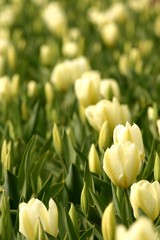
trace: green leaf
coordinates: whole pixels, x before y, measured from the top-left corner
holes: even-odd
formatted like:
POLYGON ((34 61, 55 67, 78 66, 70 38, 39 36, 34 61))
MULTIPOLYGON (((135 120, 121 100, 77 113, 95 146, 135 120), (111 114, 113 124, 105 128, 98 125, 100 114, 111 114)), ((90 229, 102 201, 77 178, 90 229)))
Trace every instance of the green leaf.
MULTIPOLYGON (((160 226, 158 226, 154 229, 156 229, 157 235, 159 238, 160 236, 160 226)), ((158 240, 158 238, 156 239, 158 240)))
POLYGON ((84 182, 86 182, 87 187, 91 189, 92 192, 95 192, 95 190, 93 178, 91 172, 89 170, 88 162, 85 163, 84 174, 84 182))
POLYGON ((14 175, 9 171, 7 171, 6 174, 5 183, 4 181, 4 186, 5 190, 7 187, 8 195, 12 204, 12 208, 17 208, 19 201, 18 183, 18 180, 16 176, 14 175))
POLYGON ((27 189, 30 185, 30 170, 32 166, 33 163, 31 161, 32 158, 31 157, 32 151, 35 144, 35 137, 33 134, 33 136, 30 140, 25 149, 19 169, 18 174, 18 186, 20 190, 22 195, 26 198, 27 194, 27 189))
POLYGON ((94 226, 93 226, 91 227, 87 230, 81 235, 80 240, 86 240, 89 239, 87 240, 91 239, 89 240, 94 239, 94 226))
POLYGON ((9 202, 9 197, 7 197, 5 191, 0 190, 0 239, 5 240, 5 239, 10 240, 14 239, 13 238, 13 229, 11 221, 10 211, 9 202))
POLYGON ((52 182, 53 176, 53 174, 50 174, 50 175, 43 185, 41 189, 36 195, 37 198, 42 199, 43 196, 45 192, 47 192, 52 182))
POLYGON ((82 177, 81 176, 80 171, 77 165, 73 164, 71 164, 69 170, 68 174, 65 180, 66 187, 68 191, 69 195, 69 197, 70 201, 74 203, 74 204, 79 203, 80 203, 80 197, 83 185, 82 181, 82 177))
POLYGON ((101 200, 101 198, 97 196, 96 197, 96 193, 95 195, 89 188, 89 192, 97 209, 100 216, 101 217, 102 217, 105 207, 105 206, 101 200))
POLYGON ((154 160, 153 160, 155 156, 155 140, 153 140, 151 150, 150 155, 147 162, 142 174, 141 179, 147 179, 152 172, 153 172, 154 164, 154 160))
POLYGON ((33 110, 33 111, 29 120, 24 128, 24 138, 27 142, 30 139, 35 132, 36 126, 37 124, 39 111, 40 107, 40 103, 38 102, 37 102, 34 107, 33 110))
MULTIPOLYGON (((99 240, 103 240, 101 233, 101 230, 95 223, 94 228, 94 233, 95 237, 99 240)), ((88 221, 87 222, 88 226, 91 227, 94 225, 88 221)))
POLYGON ((69 240, 72 240, 79 239, 78 234, 75 228, 74 227, 74 226, 70 217, 67 211, 65 210, 64 209, 65 213, 65 221, 67 233, 69 240))
POLYGON ((62 202, 57 202, 58 212, 58 221, 59 231, 59 235, 60 239, 65 240, 63 239, 69 239, 67 238, 66 238, 66 234, 67 230, 66 231, 65 217, 66 219, 65 215, 64 206, 63 208, 62 202))
POLYGON ((32 182, 33 189, 36 189, 35 185, 37 184, 37 180, 39 175, 40 175, 41 170, 43 169, 44 165, 50 156, 51 156, 51 152, 48 151, 46 152, 41 155, 40 156, 36 161, 32 169, 31 170, 30 174, 31 178, 31 182, 32 182))
POLYGON ((56 198, 59 193, 63 190, 64 186, 64 181, 57 183, 50 186, 47 192, 45 192, 45 199, 48 198, 48 201, 50 197, 55 198, 56 198))
POLYGON ((129 227, 133 221, 133 212, 130 201, 128 193, 126 189, 124 191, 124 198, 125 212, 125 216, 126 214, 125 219, 127 222, 127 226, 129 227))
POLYGON ((120 208, 122 208, 121 203, 120 203, 116 193, 116 188, 111 182, 112 192, 114 205, 118 216, 119 216, 120 219, 122 219, 122 210, 124 210, 120 208))
POLYGON ((73 164, 71 163, 75 164, 76 162, 76 153, 69 138, 66 133, 66 131, 64 131, 63 138, 64 154, 65 164, 67 168, 68 171, 70 164, 73 164))

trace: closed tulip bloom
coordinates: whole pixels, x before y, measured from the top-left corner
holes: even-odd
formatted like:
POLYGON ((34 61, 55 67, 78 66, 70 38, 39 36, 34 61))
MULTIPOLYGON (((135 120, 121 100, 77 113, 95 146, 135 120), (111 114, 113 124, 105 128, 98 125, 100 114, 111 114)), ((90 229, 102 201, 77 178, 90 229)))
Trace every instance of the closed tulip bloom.
POLYGON ((114 22, 109 22, 111 23, 107 23, 102 27, 101 31, 101 35, 104 42, 107 46, 111 47, 115 46, 118 40, 119 32, 119 30, 117 24, 114 22))
POLYGON ((89 71, 91 72, 84 73, 81 78, 82 79, 77 79, 75 83, 75 93, 78 100, 79 104, 85 107, 86 107, 93 104, 97 103, 99 101, 100 97, 99 91, 100 87, 100 76, 98 72, 96 71, 89 71))
POLYGON ((122 144, 115 144, 106 150, 103 161, 103 169, 114 184, 115 185, 124 188, 128 188, 135 180, 141 165, 141 162, 138 150, 135 144, 128 141, 122 144))
POLYGON ((86 58, 84 57, 80 57, 72 60, 66 60, 63 62, 57 64, 54 68, 51 74, 51 81, 58 90, 62 91, 66 91, 76 80, 77 79, 81 77, 83 73, 89 70, 89 64, 86 58))
POLYGON ((44 231, 51 235, 55 237, 57 237, 58 233, 58 210, 54 200, 50 199, 49 202, 49 207, 48 211, 47 209, 43 203, 40 200, 33 198, 27 203, 22 202, 19 206, 19 231, 29 240, 33 240, 34 235, 37 224, 39 220, 41 221, 44 231))
POLYGON ((38 89, 38 85, 36 81, 32 80, 28 82, 27 87, 27 93, 28 97, 32 98, 33 97, 37 95, 38 89))
POLYGON ((115 233, 116 221, 114 213, 114 207, 112 201, 106 208, 103 214, 102 219, 102 231, 103 239, 106 240, 114 240, 115 233))
POLYGON ((11 82, 9 77, 7 76, 2 76, 4 77, 0 77, 0 101, 5 101, 3 100, 9 101, 11 97, 11 82))
POLYGON ((64 12, 62 7, 61 6, 58 2, 51 2, 47 4, 43 10, 42 15, 42 17, 47 27, 51 33, 55 34, 60 37, 62 37, 66 30, 67 26, 66 16, 64 12))
POLYGON ((112 137, 110 133, 110 129, 109 128, 107 120, 106 122, 105 120, 100 130, 98 139, 98 143, 100 151, 103 152, 103 150, 106 150, 109 145, 111 141, 112 137))
POLYGON ((101 169, 100 160, 96 149, 94 144, 92 144, 90 149, 88 157, 89 165, 89 170, 94 173, 97 174, 101 174, 101 169))
POLYGON ((158 181, 153 181, 155 182, 151 183, 146 180, 142 180, 136 183, 135 183, 131 186, 130 201, 133 209, 134 217, 137 218, 140 216, 139 209, 138 211, 139 208, 150 218, 154 221, 160 214, 160 185, 158 181))
POLYGON ((128 230, 122 225, 117 226, 116 233, 116 240, 158 240, 158 238, 156 236, 155 230, 152 223, 148 218, 142 217, 132 224, 128 230))
POLYGON ((95 105, 88 106, 85 111, 86 118, 87 118, 91 126, 97 130, 99 132, 105 120, 106 121, 108 122, 110 131, 112 132, 116 125, 122 123, 120 124, 124 124, 126 121, 130 121, 131 115, 130 117, 130 112, 127 105, 121 105, 116 98, 112 98, 114 99, 112 101, 106 100, 102 100, 100 101, 95 105))
POLYGON ((131 124, 127 122, 126 121, 126 125, 120 125, 120 124, 115 127, 113 134, 113 138, 114 144, 120 143, 124 143, 125 141, 129 141, 135 143, 139 151, 140 156, 143 161, 144 157, 144 147, 143 143, 142 134, 140 128, 135 124, 134 123, 131 127, 131 124))

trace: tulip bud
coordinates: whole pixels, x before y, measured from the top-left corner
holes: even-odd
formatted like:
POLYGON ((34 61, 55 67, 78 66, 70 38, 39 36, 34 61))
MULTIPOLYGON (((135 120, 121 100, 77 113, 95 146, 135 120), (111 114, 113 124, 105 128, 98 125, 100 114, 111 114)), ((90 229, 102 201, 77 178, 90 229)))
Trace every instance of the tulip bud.
POLYGON ((99 148, 101 152, 104 150, 106 150, 107 146, 108 147, 111 140, 111 135, 108 122, 106 121, 105 120, 100 130, 99 135, 98 142, 99 148))
POLYGON ((143 141, 141 131, 139 127, 135 124, 134 123, 131 127, 130 123, 126 122, 126 124, 125 126, 121 125, 120 124, 115 127, 113 134, 113 140, 114 144, 120 143, 121 144, 127 142, 125 141, 129 141, 135 144, 137 147, 138 148, 141 159, 143 160, 145 155, 144 150, 143 141))
POLYGON ((10 170, 11 170, 11 161, 10 157, 11 151, 11 142, 7 143, 7 142, 8 141, 4 140, 2 145, 1 154, 1 160, 5 169, 10 170))
POLYGON ((135 144, 128 141, 122 144, 115 144, 106 150, 103 161, 103 168, 106 173, 111 180, 115 185, 123 188, 127 188, 135 181, 136 177, 138 174, 141 164, 141 160, 139 155, 138 150, 135 144))
POLYGON ((51 198, 49 201, 49 206, 48 211, 45 206, 40 200, 32 198, 28 203, 24 203, 24 202, 19 205, 19 231, 29 240, 33 240, 35 235, 36 237, 37 227, 40 231, 40 236, 42 236, 43 235, 42 230, 43 227, 44 231, 51 235, 55 237, 57 237, 58 233, 58 211, 57 207, 55 203, 51 198), (38 221, 40 221, 42 225, 42 227, 39 225, 38 221))
POLYGON ((82 75, 81 79, 77 79, 75 83, 75 93, 78 100, 79 104, 85 107, 86 107, 93 104, 97 103, 100 98, 99 92, 100 84, 100 76, 98 72, 94 71, 89 71, 91 72, 87 72, 82 75))
POLYGON ((65 32, 67 27, 67 23, 65 14, 61 6, 58 2, 51 2, 47 4, 43 10, 42 16, 45 23, 47 27, 51 33, 55 34, 60 37, 62 37, 65 32))
POLYGON ((112 98, 114 99, 112 101, 106 100, 102 100, 100 101, 95 105, 88 106, 85 110, 85 114, 91 126, 97 130, 99 132, 105 120, 106 122, 107 120, 109 127, 110 130, 112 134, 112 132, 116 125, 122 123, 122 124, 127 122, 125 121, 130 121, 131 115, 130 117, 130 112, 127 105, 120 105, 120 104, 116 98, 112 98))
POLYGON ((149 108, 148 106, 147 113, 148 119, 150 122, 154 122, 156 120, 157 116, 157 112, 155 108, 150 106, 149 108))
POLYGON ((78 230, 79 229, 78 224, 78 218, 77 213, 73 204, 72 202, 70 208, 69 213, 70 217, 76 230, 78 230))
POLYGON ((119 33, 118 28, 116 24, 117 23, 111 22, 106 24, 105 24, 102 29, 101 32, 102 38, 104 42, 107 46, 111 47, 115 46, 115 45, 117 42, 119 33))
POLYGON ((106 240, 113 240, 115 239, 115 235, 116 221, 114 211, 114 207, 112 201, 106 208, 103 214, 102 219, 102 231, 103 239, 106 240))
POLYGON ((115 240, 143 240, 141 239, 148 240, 158 240, 158 238, 156 236, 155 230, 153 225, 149 218, 144 217, 142 217, 139 219, 130 226, 128 230, 122 225, 117 226, 116 231, 116 236, 115 240))
POLYGON ((61 136, 58 128, 56 124, 57 123, 54 123, 53 132, 53 140, 55 149, 57 153, 57 154, 61 155, 63 152, 63 148, 61 136))
POLYGON ((89 204, 88 201, 88 190, 86 184, 86 182, 85 182, 82 190, 81 195, 80 201, 82 210, 85 215, 89 214, 88 213, 89 204))
POLYGON ((138 45, 139 45, 139 49, 141 54, 143 55, 141 56, 149 56, 151 54, 153 47, 153 41, 149 39, 143 39, 145 40, 141 40, 138 45))
POLYGON ((9 45, 7 49, 7 56, 8 64, 11 69, 14 69, 16 62, 16 51, 14 46, 13 45, 9 45))
POLYGON ((3 100, 9 101, 11 97, 11 83, 9 77, 5 76, 4 76, 0 78, 0 100, 1 100, 5 101, 3 100))
POLYGON ((9 240, 13 239, 12 232, 12 228, 10 212, 9 201, 9 197, 7 197, 5 192, 3 188, 1 186, 0 191, 0 213, 1 211, 0 216, 0 239, 4 240, 5 239, 9 240))
POLYGON ((68 41, 64 43, 63 46, 62 51, 64 56, 69 57, 73 57, 77 56, 79 48, 78 50, 78 44, 76 42, 72 41, 68 41))
POLYGON ((40 60, 43 65, 48 65, 52 63, 53 62, 54 54, 54 47, 51 46, 46 44, 43 44, 40 48, 40 60))
POLYGON ((101 174, 101 169, 100 160, 96 149, 94 144, 92 144, 89 152, 88 158, 89 164, 89 168, 90 172, 92 172, 99 175, 101 174))
POLYGON ((100 82, 100 92, 101 96, 105 98, 106 99, 112 100, 113 97, 116 97, 119 101, 120 97, 120 91, 118 83, 113 79, 107 79, 100 82))
POLYGON ((79 113, 80 119, 84 125, 85 121, 86 123, 85 109, 86 108, 80 105, 79 106, 79 113))
POLYGON ((126 6, 123 2, 117 1, 119 2, 114 2, 110 9, 112 16, 113 20, 114 20, 120 23, 124 23, 127 17, 127 10, 126 6))
POLYGON ((160 182, 160 159, 158 153, 156 153, 156 156, 154 166, 154 178, 155 180, 160 182))
POLYGON ((118 63, 119 69, 121 74, 127 76, 129 72, 129 65, 128 58, 126 54, 122 54, 124 55, 121 55, 119 61, 119 65, 118 63))
POLYGON ((27 93, 28 97, 32 98, 33 97, 37 95, 38 88, 37 83, 33 80, 32 80, 28 82, 27 89, 27 93))
POLYGON ((160 38, 160 16, 158 16, 155 21, 154 26, 154 32, 156 36, 160 38))
POLYGON ((18 74, 14 74, 12 77, 11 88, 12 94, 13 96, 17 96, 19 91, 19 87, 20 77, 18 74))
POLYGON ((47 82, 46 82, 44 86, 44 91, 46 100, 48 104, 51 104, 53 100, 54 96, 53 88, 51 83, 47 82))
POLYGON ((160 184, 156 181, 155 181, 152 183, 151 183, 146 180, 142 180, 138 182, 133 184, 131 187, 130 200, 133 209, 134 215, 134 217, 137 218, 140 216, 139 208, 143 211, 145 215, 152 219, 153 221, 159 216, 160 212, 160 184))
POLYGON ((156 122, 157 127, 158 131, 158 135, 160 138, 160 120, 159 118, 156 122))
POLYGON ((2 76, 4 72, 5 58, 4 57, 0 55, 0 78, 2 76))
POLYGON ((75 137, 73 131, 71 127, 68 127, 66 131, 67 135, 73 146, 76 146, 76 142, 75 137))

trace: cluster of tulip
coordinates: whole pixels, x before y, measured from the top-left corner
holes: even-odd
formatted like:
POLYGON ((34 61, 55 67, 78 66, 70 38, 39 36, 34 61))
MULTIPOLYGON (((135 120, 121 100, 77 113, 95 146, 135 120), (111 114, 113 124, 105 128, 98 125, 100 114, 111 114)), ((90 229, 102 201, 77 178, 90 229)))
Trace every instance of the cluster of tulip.
POLYGON ((71 0, 0 0, 0 151, 1 155, 0 168, 0 240, 48 240, 52 239, 63 240, 89 239, 108 240, 160 240, 160 234, 160 95, 160 66, 159 62, 160 50, 159 44, 160 36, 160 1, 146 0, 111 0, 105 1, 83 0, 79 1, 71 0))

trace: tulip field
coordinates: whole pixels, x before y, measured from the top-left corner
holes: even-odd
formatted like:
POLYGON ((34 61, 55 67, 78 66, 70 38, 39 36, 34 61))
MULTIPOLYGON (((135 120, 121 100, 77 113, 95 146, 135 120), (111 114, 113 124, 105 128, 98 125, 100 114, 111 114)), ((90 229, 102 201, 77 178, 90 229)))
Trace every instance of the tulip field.
POLYGON ((0 240, 143 240, 160 240, 160 0, 154 0, 45 0, 0 0, 0 240))

